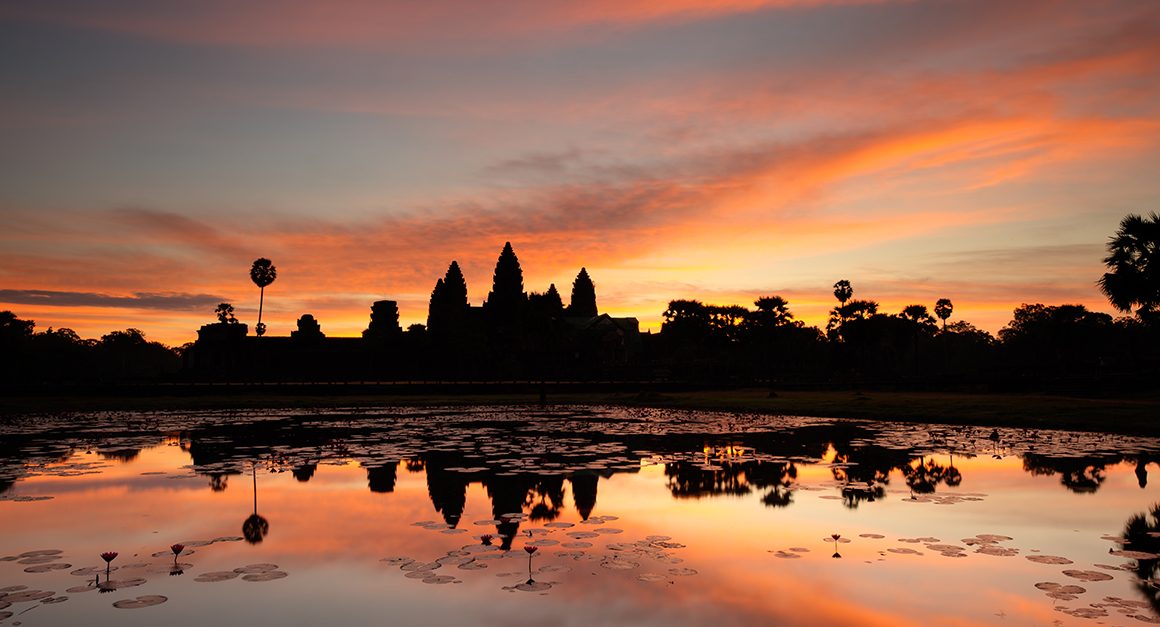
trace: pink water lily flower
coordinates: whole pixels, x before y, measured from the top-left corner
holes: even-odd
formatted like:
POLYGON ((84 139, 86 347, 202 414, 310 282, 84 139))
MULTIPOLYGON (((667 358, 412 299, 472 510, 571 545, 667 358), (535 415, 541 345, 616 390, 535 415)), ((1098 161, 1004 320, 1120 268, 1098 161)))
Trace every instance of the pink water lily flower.
POLYGON ((111 561, 115 559, 119 554, 116 552, 111 551, 109 552, 104 552, 100 554, 101 558, 106 562, 106 574, 108 578, 111 566, 111 561))

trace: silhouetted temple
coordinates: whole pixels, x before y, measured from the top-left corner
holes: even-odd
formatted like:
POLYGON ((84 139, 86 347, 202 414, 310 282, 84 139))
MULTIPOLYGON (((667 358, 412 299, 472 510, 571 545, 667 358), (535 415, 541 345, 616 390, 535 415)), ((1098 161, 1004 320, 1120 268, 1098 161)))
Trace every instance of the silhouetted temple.
POLYGON ((378 300, 371 305, 370 321, 361 338, 328 338, 312 314, 303 314, 289 337, 251 336, 246 325, 229 320, 201 327, 195 344, 185 354, 185 373, 198 377, 216 378, 332 380, 353 379, 425 379, 486 380, 518 378, 540 380, 622 378, 633 376, 640 361, 642 342, 636 318, 616 318, 598 312, 595 285, 585 268, 581 268, 572 286, 570 302, 566 307, 554 283, 542 293, 526 293, 521 265, 510 243, 505 243, 495 266, 491 290, 482 306, 470 305, 466 280, 456 260, 451 262, 444 276, 436 281, 429 301, 427 326, 415 325, 403 332, 396 301, 378 300))

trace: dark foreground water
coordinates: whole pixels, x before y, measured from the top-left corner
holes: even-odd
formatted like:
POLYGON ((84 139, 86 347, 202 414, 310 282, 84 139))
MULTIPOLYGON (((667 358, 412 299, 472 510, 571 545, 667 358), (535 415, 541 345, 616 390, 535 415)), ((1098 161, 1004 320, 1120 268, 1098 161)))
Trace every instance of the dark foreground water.
POLYGON ((0 625, 604 625, 1015 625, 1160 623, 1160 465, 1160 440, 1107 435, 612 408, 459 408, 439 409, 122 413, 21 418, 0 425, 0 625))

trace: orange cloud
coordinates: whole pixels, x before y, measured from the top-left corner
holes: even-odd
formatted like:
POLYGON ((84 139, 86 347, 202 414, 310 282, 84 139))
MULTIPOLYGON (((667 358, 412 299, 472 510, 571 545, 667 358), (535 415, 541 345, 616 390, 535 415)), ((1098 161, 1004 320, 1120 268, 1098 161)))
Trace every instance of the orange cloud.
MULTIPOLYGON (((352 335, 364 328, 371 300, 398 299, 405 323, 424 321, 429 290, 453 258, 461 262, 474 303, 486 296, 496 255, 504 241, 513 241, 525 269, 525 287, 540 291, 553 281, 565 296, 580 265, 593 272, 602 309, 637 317, 654 329, 668 299, 684 297, 745 304, 769 292, 789 295, 799 318, 821 323, 830 305, 829 284, 848 277, 886 309, 948 295, 963 315, 994 331, 1022 301, 1079 302, 1106 309, 1094 286, 1104 232, 1087 233, 1087 248, 1059 251, 1051 265, 1036 264, 1037 241, 1009 241, 994 250, 1019 257, 1000 262, 975 240, 985 228, 1058 221, 1050 202, 1066 195, 1061 180, 1084 177, 1111 188, 1134 188, 1118 198, 1147 198, 1154 189, 1117 171, 1126 161, 1154 162, 1160 145, 1160 88, 1153 71, 1160 62, 1160 25, 1155 7, 1135 7, 1125 13, 1022 4, 986 6, 987 15, 941 37, 919 32, 907 41, 870 41, 893 65, 837 55, 803 63, 757 58, 720 70, 634 75, 604 85, 551 89, 525 83, 515 96, 506 85, 440 83, 400 95, 369 80, 332 90, 301 84, 227 94, 226 101, 309 109, 454 116, 480 124, 456 138, 455 149, 487 148, 474 185, 460 172, 453 189, 394 204, 359 196, 369 206, 387 206, 374 217, 343 218, 343 206, 323 219, 255 216, 232 207, 184 207, 181 197, 113 209, 2 206, 6 228, 0 236, 0 286, 18 314, 94 336, 130 324, 172 343, 187 341, 211 313, 141 307, 134 294, 214 295, 235 303, 244 317, 254 312, 257 290, 248 282, 248 264, 259 255, 275 259, 280 279, 267 290, 270 332, 285 334, 304 311, 318 315, 327 334, 352 335), (491 122, 527 119, 551 129, 580 127, 586 143, 528 150, 495 145, 491 122), (954 263, 921 252, 907 261, 896 252, 950 234, 963 234, 954 263), (102 295, 105 303, 28 302, 34 290, 102 295), (992 54, 982 50, 994 39, 1005 48, 992 54)), ((279 4, 277 21, 266 3, 157 5, 149 14, 120 9, 53 13, 45 8, 4 8, 5 18, 59 20, 177 40, 251 46, 361 46, 398 38, 457 37, 468 27, 490 42, 509 34, 600 24, 647 25, 779 8, 803 11, 819 2, 740 0, 714 4, 622 2, 510 5, 502 10, 473 3, 393 7, 371 2, 279 4)), ((1102 195, 1102 213, 1125 210, 1102 195)))

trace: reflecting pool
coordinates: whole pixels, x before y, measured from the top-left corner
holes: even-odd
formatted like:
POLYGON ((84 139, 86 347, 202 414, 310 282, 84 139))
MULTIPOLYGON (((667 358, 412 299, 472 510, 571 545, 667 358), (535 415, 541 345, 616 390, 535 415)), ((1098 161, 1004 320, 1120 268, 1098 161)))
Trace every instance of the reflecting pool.
POLYGON ((0 625, 386 624, 623 625, 1129 625, 1160 622, 1160 490, 1156 488, 1160 439, 1095 434, 622 408, 472 408, 126 413, 18 417, 0 424, 0 625))

